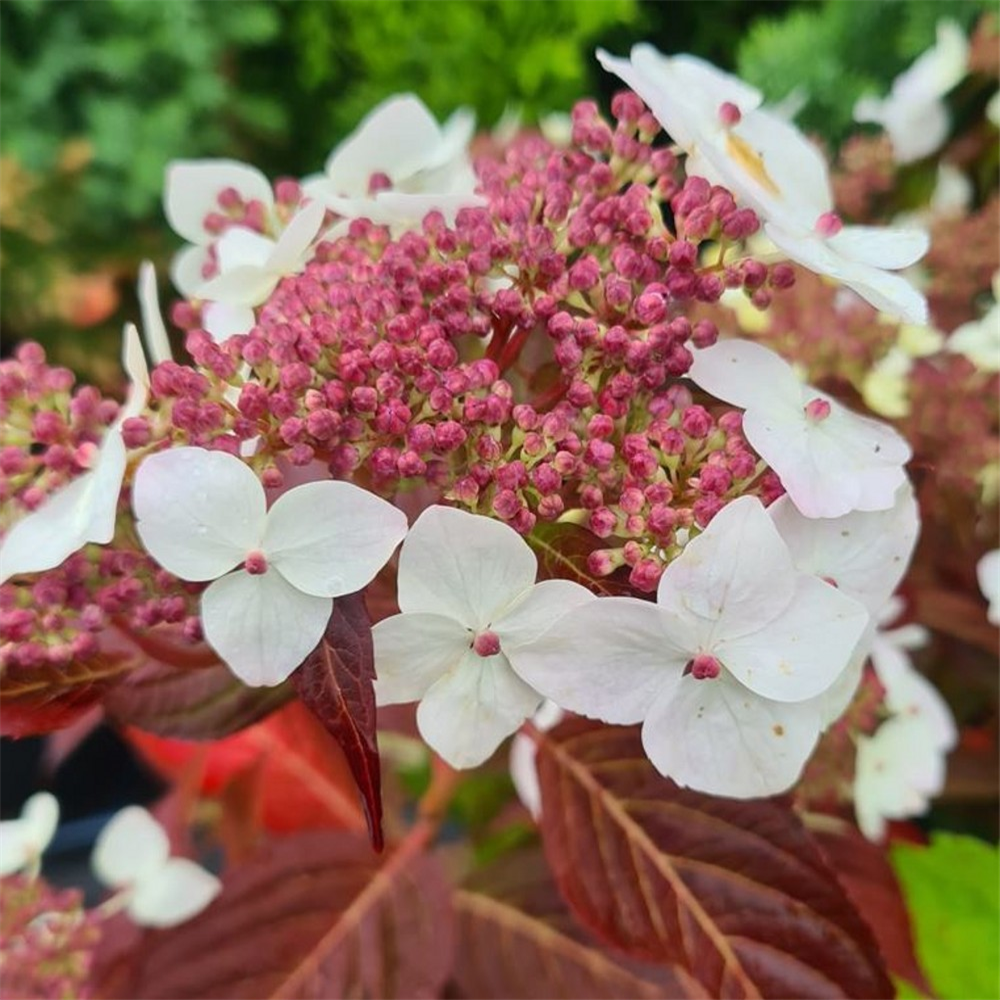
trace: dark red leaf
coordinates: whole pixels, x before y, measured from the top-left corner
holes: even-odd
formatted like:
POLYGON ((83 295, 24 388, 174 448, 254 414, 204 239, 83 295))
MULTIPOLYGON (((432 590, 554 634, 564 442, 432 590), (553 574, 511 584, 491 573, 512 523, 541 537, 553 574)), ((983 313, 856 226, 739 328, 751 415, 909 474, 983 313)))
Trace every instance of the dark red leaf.
POLYGON ((540 523, 526 539, 535 551, 539 559, 542 578, 568 579, 587 587, 597 594, 612 596, 635 595, 628 583, 626 574, 619 572, 606 577, 595 576, 588 568, 587 560, 592 551, 606 547, 607 543, 582 526, 570 523, 540 523))
POLYGON ((324 638, 291 677, 299 697, 337 741, 343 750, 364 803, 372 846, 378 852, 383 847, 380 760, 377 746, 375 697, 373 684, 375 677, 371 626, 362 593, 335 598, 333 611, 324 638))
POLYGON ((538 766, 542 797, 541 825, 546 853, 563 895, 578 918, 603 939, 642 960, 682 966, 714 997, 888 997, 893 991, 874 940, 787 802, 780 800, 729 800, 684 790, 659 775, 644 756, 637 727, 613 727, 574 718, 539 738, 538 766))
POLYGON ((164 630, 154 630, 141 634, 113 625, 102 636, 102 642, 110 649, 131 659, 134 668, 105 696, 104 707, 109 718, 117 723, 132 725, 160 736, 197 740, 221 738, 248 726, 286 703, 293 695, 290 685, 267 688, 251 688, 240 682, 207 646, 190 646, 164 630))
POLYGON ((476 873, 454 894, 457 935, 455 981, 465 996, 479 998, 564 998, 568 1000, 596 1000, 620 997, 645 998, 705 996, 704 992, 684 974, 654 966, 641 967, 612 954, 576 923, 563 901, 539 848, 531 847, 507 854, 476 873))
POLYGON ((822 825, 812 826, 812 833, 829 865, 835 873, 855 907, 872 930, 889 970, 919 989, 924 994, 930 996, 933 992, 918 963, 907 910, 895 873, 884 848, 865 839, 854 825, 832 817, 820 817, 822 825))
POLYGON ((274 842, 247 863, 232 869, 223 876, 223 891, 204 913, 174 929, 146 932, 136 945, 123 952, 112 940, 98 962, 94 977, 100 997, 199 999, 207 997, 252 1000, 262 998, 377 997, 388 998, 437 997, 453 962, 453 923, 450 905, 450 887, 439 862, 412 844, 382 856, 373 855, 365 839, 352 834, 324 831, 299 834, 274 842))

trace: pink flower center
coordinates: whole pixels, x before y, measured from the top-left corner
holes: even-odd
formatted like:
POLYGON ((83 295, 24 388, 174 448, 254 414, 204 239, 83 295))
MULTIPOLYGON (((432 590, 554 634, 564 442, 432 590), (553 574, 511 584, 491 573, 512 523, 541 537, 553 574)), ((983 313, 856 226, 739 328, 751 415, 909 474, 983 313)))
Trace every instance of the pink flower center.
POLYGON ((488 629, 476 635, 472 647, 477 654, 482 657, 488 657, 496 655, 500 652, 501 648, 499 636, 494 632, 488 629))
POLYGON ((268 571, 268 564, 264 553, 258 550, 252 550, 247 556, 244 562, 244 569, 251 575, 261 575, 268 571))
POLYGON ((728 101, 722 103, 719 107, 719 118, 723 125, 727 127, 731 127, 737 124, 741 121, 742 115, 739 108, 733 103, 728 101))
POLYGON ((697 654, 689 664, 691 676, 697 680, 714 679, 721 673, 721 663, 714 657, 707 654, 697 654))
POLYGON ((811 420, 817 422, 823 421, 830 415, 831 407, 829 402, 818 397, 807 403, 804 409, 806 416, 811 420))
POLYGON ((816 222, 815 227, 816 231, 825 238, 833 237, 842 230, 843 224, 841 218, 835 212, 828 212, 819 216, 816 222))

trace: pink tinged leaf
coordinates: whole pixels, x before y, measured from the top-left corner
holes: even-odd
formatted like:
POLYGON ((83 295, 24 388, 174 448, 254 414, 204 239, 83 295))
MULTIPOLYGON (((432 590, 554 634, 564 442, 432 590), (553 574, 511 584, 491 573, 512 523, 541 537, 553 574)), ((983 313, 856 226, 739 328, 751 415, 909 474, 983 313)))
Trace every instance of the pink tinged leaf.
POLYGON ((546 853, 560 888, 575 915, 598 936, 640 960, 680 965, 713 997, 883 997, 893 993, 874 940, 788 804, 782 800, 734 801, 684 791, 659 776, 645 758, 636 730, 572 720, 539 737, 538 765, 543 804, 541 826, 546 853))
POLYGON ((137 1000, 164 997, 188 1000, 210 996, 220 998, 301 998, 358 996, 404 998, 439 996, 453 963, 453 926, 449 884, 437 860, 414 849, 402 849, 383 857, 374 856, 363 838, 327 830, 278 839, 246 864, 232 869, 223 877, 223 891, 203 913, 178 927, 146 934, 125 956, 109 942, 108 962, 99 964, 96 979, 99 995, 137 1000))
POLYGON ((374 683, 375 676, 371 626, 362 594, 357 593, 336 598, 326 631, 319 644, 292 675, 292 681, 300 698, 338 742, 344 752, 364 804, 372 846, 377 852, 383 849, 380 761, 377 743, 374 683))

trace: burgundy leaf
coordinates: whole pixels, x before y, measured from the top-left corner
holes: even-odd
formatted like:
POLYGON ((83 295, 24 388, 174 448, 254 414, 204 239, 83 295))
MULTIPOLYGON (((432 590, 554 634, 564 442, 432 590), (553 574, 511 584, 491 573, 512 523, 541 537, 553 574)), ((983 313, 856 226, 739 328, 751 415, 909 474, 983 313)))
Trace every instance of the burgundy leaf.
POLYGON ((455 895, 457 942, 454 978, 464 996, 479 998, 564 998, 568 1000, 599 1000, 619 997, 646 998, 705 996, 685 974, 658 967, 638 967, 638 963, 613 955, 575 922, 560 895, 543 856, 537 846, 506 854, 468 879, 455 895))
POLYGON ((240 730, 280 707, 292 697, 290 685, 267 688, 251 688, 240 682, 207 646, 193 647, 173 637, 169 631, 156 629, 140 634, 120 626, 110 626, 102 635, 102 644, 131 660, 133 668, 104 698, 105 711, 110 719, 121 724, 132 725, 160 736, 194 740, 218 739, 240 730))
POLYGON ((576 718, 539 737, 538 766, 542 797, 541 825, 546 853, 562 893, 578 918, 603 939, 642 960, 682 966, 714 997, 888 997, 893 993, 875 942, 786 800, 729 800, 681 789, 657 773, 644 755, 637 727, 610 727, 576 718))
POLYGON ((371 626, 362 593, 335 598, 333 611, 324 638, 291 677, 299 697, 337 741, 343 750, 365 806, 372 846, 377 852, 383 849, 380 762, 377 744, 374 684, 375 675, 371 626))
POLYGON ((895 874, 884 847, 867 840, 854 825, 832 817, 820 817, 823 825, 811 830, 823 854, 853 903, 873 932, 889 970, 930 997, 933 991, 918 963, 908 912, 895 874))
POLYGON ((365 839, 342 832, 316 831, 283 838, 223 876, 223 891, 207 910, 189 922, 168 930, 146 932, 137 944, 124 950, 112 942, 97 964, 95 979, 98 996, 149 999, 243 998, 381 997, 392 998, 438 997, 453 961, 453 922, 450 907, 450 887, 439 862, 412 843, 384 856, 373 855, 365 839))

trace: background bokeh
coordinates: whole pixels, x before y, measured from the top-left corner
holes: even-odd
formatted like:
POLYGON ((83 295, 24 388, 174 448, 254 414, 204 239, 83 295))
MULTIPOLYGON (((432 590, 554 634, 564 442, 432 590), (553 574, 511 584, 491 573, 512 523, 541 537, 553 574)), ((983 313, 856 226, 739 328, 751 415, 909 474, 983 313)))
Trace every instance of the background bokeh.
POLYGON ((395 92, 414 91, 442 118, 462 104, 475 108, 481 128, 490 129, 508 111, 530 126, 549 111, 567 111, 580 96, 595 96, 606 106, 617 83, 592 58, 596 45, 624 54, 635 41, 648 40, 666 52, 690 51, 743 74, 776 101, 798 90, 808 101, 798 121, 833 143, 845 133, 855 99, 868 89, 883 94, 892 78, 933 41, 936 21, 945 15, 967 26, 993 4, 987 0, 738 0, 643 2, 639 0, 298 0, 90 0, 6 0, 0 7, 0 313, 4 351, 24 337, 40 340, 56 360, 106 388, 115 385, 120 324, 137 315, 133 284, 140 259, 156 262, 166 292, 166 265, 179 241, 167 228, 160 206, 164 169, 172 158, 229 157, 253 163, 272 176, 299 176, 320 170, 328 152, 378 101, 395 92))

